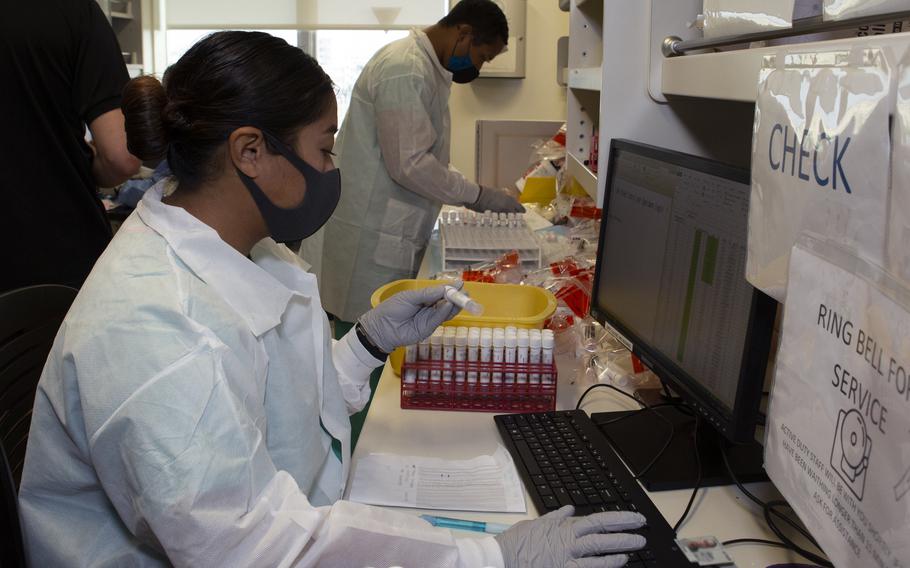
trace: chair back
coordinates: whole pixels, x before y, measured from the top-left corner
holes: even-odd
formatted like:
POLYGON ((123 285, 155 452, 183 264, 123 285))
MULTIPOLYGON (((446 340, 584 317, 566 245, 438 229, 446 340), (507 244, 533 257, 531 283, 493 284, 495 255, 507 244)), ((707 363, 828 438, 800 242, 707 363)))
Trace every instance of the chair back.
POLYGON ((19 289, 0 294, 0 568, 26 565, 20 530, 17 505, 17 491, 23 468, 27 441, 37 384, 61 323, 77 293, 75 289, 58 285, 39 285, 19 289))

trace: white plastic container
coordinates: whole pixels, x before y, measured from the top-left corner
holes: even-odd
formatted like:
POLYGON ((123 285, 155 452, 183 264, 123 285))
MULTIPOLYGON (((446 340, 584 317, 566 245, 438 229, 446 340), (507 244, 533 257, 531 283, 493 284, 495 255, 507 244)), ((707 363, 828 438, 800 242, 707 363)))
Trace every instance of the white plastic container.
MULTIPOLYGON (((444 330, 442 328, 438 328, 432 335, 430 338, 430 358, 434 361, 442 361, 443 353, 444 330)), ((430 382, 439 382, 441 379, 441 372, 438 368, 430 371, 430 382)))

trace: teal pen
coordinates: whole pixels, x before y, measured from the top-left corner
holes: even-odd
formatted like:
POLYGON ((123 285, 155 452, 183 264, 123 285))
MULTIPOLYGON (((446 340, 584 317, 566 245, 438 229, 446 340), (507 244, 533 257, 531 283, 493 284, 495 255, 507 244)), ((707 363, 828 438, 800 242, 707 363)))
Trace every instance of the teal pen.
POLYGON ((419 516, 434 526, 444 528, 466 530, 496 534, 501 533, 511 527, 509 525, 498 523, 475 521, 442 517, 430 515, 421 515, 419 516))

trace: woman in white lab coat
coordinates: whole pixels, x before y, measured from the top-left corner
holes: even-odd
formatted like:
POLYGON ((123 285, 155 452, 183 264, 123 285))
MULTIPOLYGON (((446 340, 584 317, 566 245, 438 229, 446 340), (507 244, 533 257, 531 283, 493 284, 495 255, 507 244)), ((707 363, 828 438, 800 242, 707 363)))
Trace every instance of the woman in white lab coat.
MULTIPOLYGON (((174 175, 151 189, 95 266, 60 329, 38 387, 20 493, 22 526, 33 566, 541 566, 576 566, 574 558, 642 546, 641 536, 599 533, 640 525, 640 517, 629 513, 599 514, 577 522, 566 518, 571 511, 520 524, 497 538, 466 539, 432 527, 416 517, 341 501, 350 462, 348 415, 363 406, 369 396, 368 375, 394 347, 418 341, 457 311, 436 288, 400 295, 364 315, 351 333, 333 345, 314 278, 280 242, 310 236, 331 214, 338 200, 339 178, 330 158, 337 114, 331 81, 313 59, 271 35, 253 32, 219 32, 200 41, 167 72, 164 87, 153 78, 141 78, 128 85, 123 101, 131 153, 145 159, 167 157, 174 175)), ((624 555, 584 558, 605 567, 622 564, 624 555)))

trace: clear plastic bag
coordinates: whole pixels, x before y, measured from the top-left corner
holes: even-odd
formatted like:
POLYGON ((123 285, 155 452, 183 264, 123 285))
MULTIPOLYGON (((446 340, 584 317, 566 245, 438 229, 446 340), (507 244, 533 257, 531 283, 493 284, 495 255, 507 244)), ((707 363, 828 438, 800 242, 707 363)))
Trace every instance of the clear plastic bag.
POLYGON ((739 35, 764 31, 790 28, 792 24, 792 17, 794 9, 794 0, 704 0, 703 7, 704 18, 703 25, 703 30, 705 38, 739 35))

